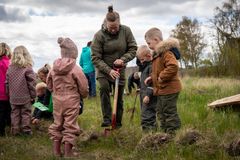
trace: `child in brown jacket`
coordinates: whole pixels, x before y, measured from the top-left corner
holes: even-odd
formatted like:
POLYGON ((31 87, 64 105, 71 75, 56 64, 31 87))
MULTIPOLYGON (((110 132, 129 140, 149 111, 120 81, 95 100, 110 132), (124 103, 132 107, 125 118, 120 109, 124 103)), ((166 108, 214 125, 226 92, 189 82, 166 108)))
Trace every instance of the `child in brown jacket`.
POLYGON ((19 46, 15 48, 11 59, 11 63, 8 69, 7 74, 6 83, 7 83, 10 100, 11 108, 12 108, 11 115, 11 131, 13 135, 18 135, 22 133, 22 134, 27 135, 31 135, 32 133, 30 125, 31 117, 31 103, 33 103, 36 96, 36 92, 35 88, 36 84, 36 77, 34 72, 32 68, 33 62, 31 57, 27 49, 23 46, 19 46))
POLYGON ((151 80, 153 84, 153 89, 154 89, 153 93, 157 98, 157 104, 156 109, 158 117, 160 120, 163 131, 167 133, 174 134, 176 129, 180 128, 181 124, 180 118, 179 118, 177 110, 177 101, 179 93, 181 90, 181 83, 178 74, 179 67, 178 62, 175 55, 179 54, 179 43, 177 39, 172 38, 166 39, 168 40, 163 40, 162 36, 162 32, 157 28, 150 28, 145 34, 145 39, 150 49, 154 51, 153 55, 152 66, 152 72, 151 76, 144 81, 147 83, 151 80))
POLYGON ((53 152, 55 156, 61 156, 61 143, 64 143, 64 157, 71 157, 75 156, 71 148, 75 145, 77 136, 78 136, 80 131, 77 120, 78 118, 80 106, 80 98, 86 98, 88 94, 88 82, 83 72, 80 67, 76 65, 76 59, 78 55, 77 47, 71 39, 67 38, 58 38, 58 43, 60 44, 61 52, 61 57, 54 61, 53 68, 49 73, 47 79, 47 85, 49 90, 52 91, 53 103, 53 112, 54 120, 53 124, 49 128, 49 133, 50 137, 53 141, 53 152))

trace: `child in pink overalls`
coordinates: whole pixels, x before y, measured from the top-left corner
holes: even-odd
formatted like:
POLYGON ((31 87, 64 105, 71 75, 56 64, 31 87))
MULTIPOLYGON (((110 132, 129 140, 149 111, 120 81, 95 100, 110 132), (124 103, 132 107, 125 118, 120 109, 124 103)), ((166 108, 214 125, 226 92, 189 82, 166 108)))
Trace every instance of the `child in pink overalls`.
POLYGON ((71 148, 75 145, 77 136, 78 136, 80 130, 77 121, 79 113, 80 105, 80 98, 86 98, 88 94, 88 82, 81 68, 76 65, 76 59, 78 55, 77 47, 71 39, 67 38, 59 38, 58 40, 61 50, 61 57, 54 61, 53 68, 49 73, 47 79, 47 85, 49 90, 52 91, 53 103, 53 112, 54 122, 49 128, 49 133, 50 137, 53 141, 53 152, 55 156, 61 156, 61 143, 64 143, 64 157, 71 157, 75 156, 71 148))

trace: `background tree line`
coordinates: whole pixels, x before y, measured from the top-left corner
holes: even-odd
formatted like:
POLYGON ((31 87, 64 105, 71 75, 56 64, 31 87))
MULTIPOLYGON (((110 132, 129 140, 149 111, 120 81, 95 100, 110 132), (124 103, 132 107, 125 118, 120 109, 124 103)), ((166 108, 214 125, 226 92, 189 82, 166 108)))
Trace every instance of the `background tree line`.
POLYGON ((196 74, 204 76, 240 76, 240 0, 226 0, 221 7, 216 7, 215 9, 213 18, 210 21, 210 26, 213 31, 211 36, 213 40, 212 44, 207 44, 204 38, 204 35, 201 30, 201 26, 200 22, 196 19, 192 19, 188 17, 184 16, 180 22, 176 26, 172 31, 171 37, 172 36, 179 39, 181 48, 180 49, 181 53, 181 57, 180 62, 181 68, 188 70, 192 70, 196 74), (206 53, 205 47, 212 47, 212 53, 206 53))

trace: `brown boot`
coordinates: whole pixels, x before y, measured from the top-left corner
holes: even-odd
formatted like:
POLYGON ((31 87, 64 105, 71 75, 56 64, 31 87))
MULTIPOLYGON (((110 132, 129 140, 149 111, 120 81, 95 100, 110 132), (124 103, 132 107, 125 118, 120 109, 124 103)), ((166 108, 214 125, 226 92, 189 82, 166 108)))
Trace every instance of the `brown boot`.
POLYGON ((78 153, 73 151, 73 145, 71 143, 65 142, 64 147, 64 158, 78 157, 78 153))
POLYGON ((61 141, 57 140, 54 140, 53 145, 53 152, 54 156, 59 157, 61 156, 61 141))

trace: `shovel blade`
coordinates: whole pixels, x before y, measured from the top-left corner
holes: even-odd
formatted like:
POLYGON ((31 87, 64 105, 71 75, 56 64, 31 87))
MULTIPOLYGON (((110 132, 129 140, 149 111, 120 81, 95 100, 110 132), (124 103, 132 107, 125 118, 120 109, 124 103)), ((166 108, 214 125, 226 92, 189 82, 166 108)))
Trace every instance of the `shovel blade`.
POLYGON ((112 123, 111 126, 112 124, 112 129, 116 129, 116 114, 113 114, 112 117, 112 123))
POLYGON ((105 128, 104 131, 103 136, 106 137, 110 136, 111 132, 111 129, 109 128, 105 128))

